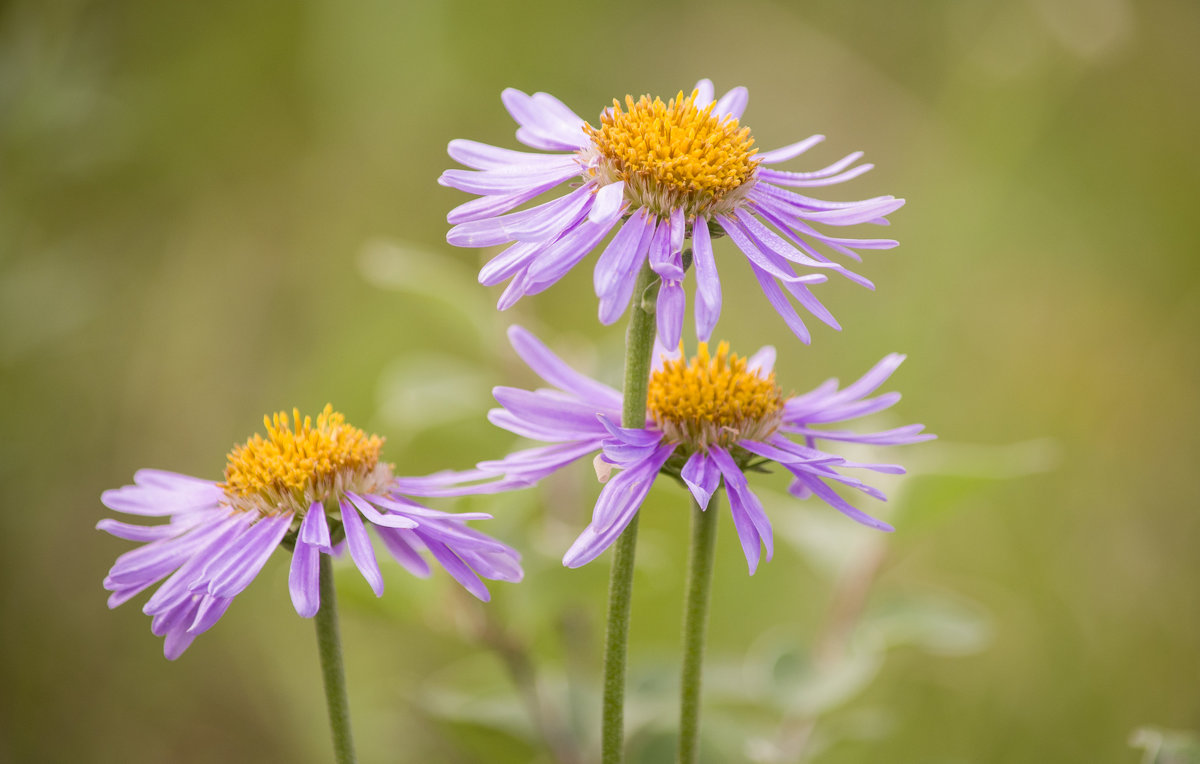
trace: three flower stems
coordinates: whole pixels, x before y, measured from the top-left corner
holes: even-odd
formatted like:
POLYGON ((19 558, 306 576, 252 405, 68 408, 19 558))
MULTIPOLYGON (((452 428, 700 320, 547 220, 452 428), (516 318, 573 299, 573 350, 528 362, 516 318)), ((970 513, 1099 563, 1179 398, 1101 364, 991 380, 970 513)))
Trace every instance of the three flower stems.
MULTIPOLYGON (((681 764, 697 762, 701 676, 715 543, 717 513, 714 498, 706 512, 693 501, 692 533, 684 621, 684 651, 682 675, 680 729, 678 760, 681 764)), ((625 679, 634 561, 637 541, 638 517, 637 513, 616 542, 610 585, 605 639, 601 745, 602 764, 619 764, 623 760, 625 679)), ((622 424, 626 428, 645 427, 649 378, 654 338, 657 331, 654 306, 659 278, 646 262, 637 280, 626 339, 622 424)))
POLYGON ((320 606, 315 618, 319 657, 332 734, 336 764, 354 764, 356 757, 352 738, 347 694, 336 608, 331 555, 321 553, 319 557, 319 584, 320 606))

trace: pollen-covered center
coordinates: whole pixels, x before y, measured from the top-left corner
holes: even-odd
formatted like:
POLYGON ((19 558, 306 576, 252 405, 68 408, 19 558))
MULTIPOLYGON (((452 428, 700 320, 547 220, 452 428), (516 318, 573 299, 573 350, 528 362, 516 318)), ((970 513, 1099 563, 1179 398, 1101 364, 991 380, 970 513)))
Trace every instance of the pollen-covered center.
POLYGON ((345 417, 327 405, 314 421, 294 408, 291 419, 285 411, 263 418, 267 436, 256 434, 244 444, 236 446, 228 455, 223 486, 228 502, 235 508, 269 514, 292 511, 303 514, 313 501, 338 500, 345 491, 371 493, 383 487, 391 479, 391 466, 379 462, 383 439, 345 423, 345 417))
POLYGON ((772 372, 764 376, 747 368, 747 360, 729 352, 728 342, 720 342, 715 356, 710 354, 706 343, 700 343, 694 358, 667 361, 661 369, 653 373, 649 381, 648 412, 670 441, 682 442, 692 450, 706 450, 711 445, 730 446, 743 439, 764 440, 778 429, 782 417, 784 398, 772 372))
POLYGON ((592 139, 596 160, 592 172, 605 182, 625 181, 627 197, 664 218, 675 208, 683 208, 688 217, 730 204, 752 178, 758 162, 749 128, 739 127, 738 118, 713 114, 714 103, 701 108, 696 106, 697 90, 685 98, 681 90, 669 103, 644 95, 637 101, 626 95, 625 108, 615 99, 613 108, 602 115, 600 128, 583 127, 592 139))

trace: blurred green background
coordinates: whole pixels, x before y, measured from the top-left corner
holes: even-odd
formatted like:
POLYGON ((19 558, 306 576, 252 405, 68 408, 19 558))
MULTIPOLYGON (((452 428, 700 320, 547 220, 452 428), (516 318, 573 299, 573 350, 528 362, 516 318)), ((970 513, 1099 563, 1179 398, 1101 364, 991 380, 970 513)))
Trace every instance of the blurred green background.
MULTIPOLYGON (((617 381, 623 329, 597 325, 589 265, 501 316, 473 275, 487 254, 446 246, 444 213, 468 197, 435 184, 454 136, 517 147, 498 95, 505 86, 552 92, 587 119, 625 93, 671 95, 703 77, 752 92, 744 121, 766 149, 821 132, 830 140, 788 168, 813 169, 860 148, 878 169, 824 196, 845 200, 892 192, 910 201, 892 220, 899 250, 866 254, 873 293, 839 280, 818 288, 845 331, 815 326, 812 346, 801 347, 766 305, 730 242, 717 244, 727 306, 717 332, 745 351, 776 344, 782 385, 801 392, 829 376, 852 379, 890 350, 910 354, 889 388, 905 392, 892 423, 923 422, 942 439, 892 456, 916 471, 891 507, 870 506, 900 528, 883 540, 825 508, 770 497, 784 483, 757 478, 785 543, 752 579, 723 517, 712 612, 707 741, 708 761, 1138 762, 1128 738, 1138 726, 1200 729, 1200 516, 1197 512, 1200 136, 1200 5, 1188 0, 722 3, 226 2, 12 2, 0 6, 0 386, 7 404, 0 450, 0 760, 18 762, 327 762, 330 751, 311 626, 290 610, 282 554, 178 662, 166 662, 137 600, 109 613, 100 580, 127 543, 96 532, 102 490, 127 483, 142 465, 219 478, 227 449, 259 428, 264 412, 334 403, 351 421, 388 437, 387 456, 405 474, 466 467, 513 445, 484 419, 492 384, 535 384, 502 339, 507 323, 524 323, 583 369, 617 381), (809 648, 833 634, 833 656, 809 648)), ((531 492, 436 506, 494 512, 485 529, 526 552, 526 582, 494 585, 491 606, 476 606, 441 573, 419 582, 390 565, 381 601, 350 568, 338 568, 351 699, 363 762, 550 762, 506 684, 504 655, 532 653, 554 723, 590 735, 609 557, 575 572, 556 562, 588 515, 597 489, 587 463, 531 492)), ((687 516, 681 495, 666 485, 645 506, 634 606, 630 745, 637 762, 669 761, 687 516)))

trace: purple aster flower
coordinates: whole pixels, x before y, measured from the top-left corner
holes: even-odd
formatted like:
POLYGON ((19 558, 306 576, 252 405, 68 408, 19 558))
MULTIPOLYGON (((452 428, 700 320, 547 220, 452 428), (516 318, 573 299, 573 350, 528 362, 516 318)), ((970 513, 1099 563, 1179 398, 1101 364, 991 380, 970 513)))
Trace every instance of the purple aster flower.
POLYGON ((735 527, 752 574, 757 569, 762 547, 770 560, 773 549, 771 525, 744 474, 761 468, 775 462, 794 476, 789 491, 798 498, 815 496, 863 525, 890 532, 891 526, 855 508, 832 489, 831 482, 849 486, 884 501, 883 493, 842 471, 853 468, 898 475, 905 471, 898 465, 853 462, 818 448, 819 441, 888 445, 910 444, 934 438, 919 423, 879 432, 861 433, 823 427, 888 409, 901 398, 897 392, 868 397, 890 377, 905 356, 889 354, 860 379, 841 389, 834 378, 805 394, 785 398, 774 378, 774 349, 766 346, 748 359, 731 354, 723 341, 712 355, 704 342, 690 361, 659 350, 649 384, 647 425, 640 429, 619 428, 621 401, 618 391, 574 371, 525 329, 513 326, 508 335, 517 354, 554 389, 524 390, 498 386, 493 392, 501 407, 488 413, 491 422, 520 436, 552 443, 512 453, 502 460, 480 463, 474 471, 403 479, 404 490, 424 495, 447 495, 515 488, 530 485, 583 456, 599 452, 595 465, 605 482, 588 525, 563 558, 564 565, 576 568, 596 558, 620 535, 637 511, 659 473, 679 477, 703 509, 724 481, 735 527), (491 476, 491 482, 470 483, 491 476))
POLYGON ((523 578, 517 551, 465 525, 466 521, 491 517, 480 513, 451 514, 428 509, 398 493, 392 466, 379 461, 383 439, 346 424, 343 416, 327 405, 315 422, 293 411, 294 428, 285 412, 264 419, 268 437, 257 435, 230 452, 223 483, 152 469, 136 471, 133 485, 103 492, 101 500, 108 508, 133 515, 170 518, 166 524, 140 525, 104 518, 97 529, 144 545, 120 556, 103 582, 113 609, 148 587, 163 581, 142 610, 152 617, 152 633, 165 637, 164 654, 175 660, 197 636, 213 626, 281 544, 293 550, 289 579, 290 596, 298 615, 312 618, 320 607, 318 580, 319 555, 340 551, 343 538, 352 560, 378 597, 383 593, 383 582, 364 518, 397 562, 416 576, 427 577, 431 570, 421 551, 427 552, 473 595, 487 602, 490 594, 480 578, 515 582, 523 578))
POLYGON ((713 84, 705 78, 686 98, 682 92, 667 103, 645 96, 614 103, 599 116, 600 127, 592 127, 552 95, 505 89, 501 100, 518 124, 517 141, 550 154, 514 151, 467 140, 451 140, 447 152, 470 170, 446 170, 439 183, 481 196, 450 211, 448 242, 463 247, 510 245, 482 268, 478 279, 486 286, 509 282, 497 305, 503 311, 522 297, 549 288, 615 230, 595 265, 594 282, 602 324, 613 324, 628 307, 639 271, 646 260, 661 279, 657 300, 658 334, 665 347, 678 347, 685 309, 684 276, 691 264, 696 269, 695 322, 699 340, 709 340, 723 304, 711 238, 727 234, 743 254, 770 304, 804 343, 810 336, 792 300, 834 329, 841 327, 808 288, 832 271, 873 289, 871 282, 829 259, 828 251, 861 260, 856 250, 896 247, 895 240, 845 238, 822 232, 819 228, 867 223, 880 224, 905 201, 888 195, 852 202, 825 202, 788 189, 833 186, 870 170, 857 151, 826 167, 806 173, 772 169, 824 140, 820 134, 759 155, 748 129, 738 124, 748 100, 747 89, 738 86, 714 102, 713 84), (539 205, 511 211, 570 180, 575 186, 568 194, 539 205), (795 266, 816 271, 796 274, 795 266))

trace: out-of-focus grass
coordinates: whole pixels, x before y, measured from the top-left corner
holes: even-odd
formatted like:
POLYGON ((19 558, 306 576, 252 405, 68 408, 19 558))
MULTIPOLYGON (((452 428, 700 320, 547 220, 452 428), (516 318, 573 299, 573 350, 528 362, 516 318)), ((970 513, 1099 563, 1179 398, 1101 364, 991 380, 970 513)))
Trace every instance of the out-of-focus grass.
MULTIPOLYGON (((17 761, 326 761, 328 747, 310 626, 291 613, 279 560, 177 664, 165 663, 136 602, 109 614, 99 580, 126 544, 95 532, 99 491, 125 483, 140 465, 217 477, 225 451, 276 408, 334 405, 391 438, 387 455, 407 473, 462 466, 499 454, 511 441, 484 421, 487 385, 531 383, 500 341, 505 322, 525 322, 584 365, 616 379, 621 330, 596 326, 587 267, 502 317, 485 312, 495 296, 470 281, 481 255, 444 245, 444 213, 464 197, 434 184, 452 136, 516 145, 497 95, 504 86, 552 91, 587 118, 625 92, 670 94, 704 76, 752 90, 746 121, 766 148, 821 131, 830 137, 813 162, 862 147, 879 167, 838 198, 895 193, 911 201, 894 219, 900 250, 872 255, 861 270, 879 285, 875 294, 841 283, 821 288, 845 331, 816 328, 813 345, 801 348, 765 306, 731 246, 718 245, 727 305, 718 331, 741 347, 776 344, 783 383, 800 391, 830 375, 851 378, 892 349, 910 354, 895 381, 903 421, 922 421, 950 442, 1005 443, 1051 437, 1062 455, 1058 470, 965 492, 958 512, 928 529, 897 532, 881 587, 945 589, 975 599, 990 613, 994 640, 987 652, 952 659, 904 649, 891 653, 879 679, 845 711, 889 713, 888 736, 833 745, 820 761, 1135 762, 1126 740, 1138 726, 1198 727, 1197 492, 1200 291, 1195 256, 1200 117, 1200 10, 1183 2, 856 4, 618 4, 331 3, 10 3, 0 10, 0 382, 8 404, 0 447, 5 552, 0 559, 0 758, 17 761), (445 296, 397 286, 367 260, 372 241, 428 255, 435 274, 460 274, 465 314, 453 313, 445 296), (442 419, 405 419, 407 359, 436 357, 470 400, 442 419)), ((463 761, 417 713, 431 678, 473 651, 457 634, 458 596, 443 575, 418 583, 391 569, 380 603, 351 575, 342 576, 348 672, 364 761, 463 761)), ((492 531, 529 552, 536 574, 518 587, 496 585, 494 606, 528 632, 567 602, 593 627, 602 619, 606 562, 568 572, 552 562, 585 519, 596 491, 583 464, 576 473, 498 507, 492 531)), ((751 580, 723 524, 712 623, 713 652, 735 655, 780 625, 803 634, 821 622, 830 592, 796 551, 783 551, 751 580)), ((670 660, 677 641, 686 515, 671 490, 656 490, 646 512, 633 629, 634 669, 670 660)), ((501 738, 488 760, 527 761, 531 752, 501 738)), ((598 638, 578 648, 598 665, 598 638)))

